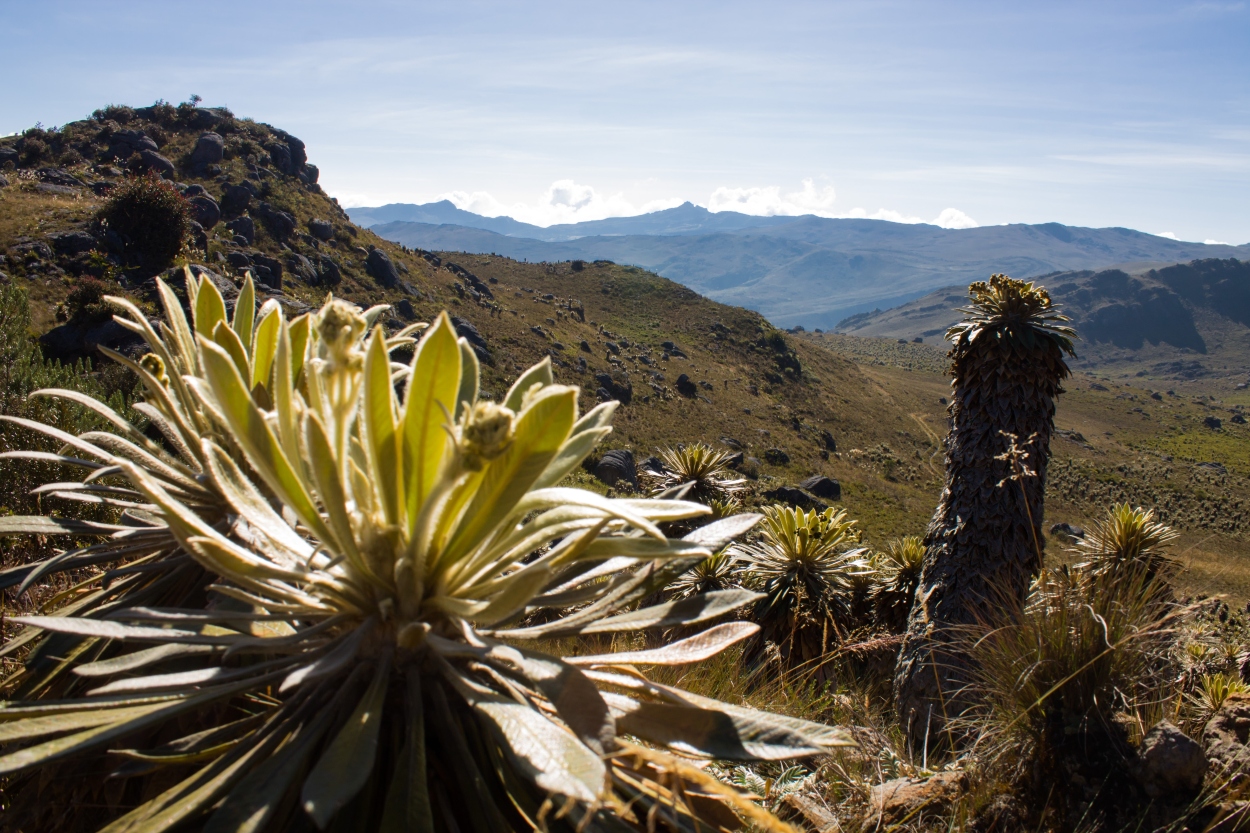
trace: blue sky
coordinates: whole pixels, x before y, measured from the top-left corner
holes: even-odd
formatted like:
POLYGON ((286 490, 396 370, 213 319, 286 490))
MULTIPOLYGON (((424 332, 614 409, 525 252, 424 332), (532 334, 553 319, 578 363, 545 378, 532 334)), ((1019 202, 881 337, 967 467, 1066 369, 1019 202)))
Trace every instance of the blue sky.
POLYGON ((28 2, 4 0, 4 83, 0 85, 0 133, 79 119, 103 104, 186 100, 192 93, 303 137, 327 190, 347 206, 450 198, 463 207, 544 224, 651 210, 688 200, 717 209, 908 219, 951 225, 1057 221, 1075 225, 1125 226, 1186 239, 1250 243, 1250 10, 1245 2, 676 2, 638 3, 352 2, 28 2))

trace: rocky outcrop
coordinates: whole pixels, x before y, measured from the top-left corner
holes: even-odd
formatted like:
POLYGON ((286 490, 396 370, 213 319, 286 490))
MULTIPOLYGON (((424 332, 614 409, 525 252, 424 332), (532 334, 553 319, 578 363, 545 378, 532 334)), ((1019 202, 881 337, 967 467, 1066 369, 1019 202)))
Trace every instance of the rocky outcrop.
POLYGON ((1232 694, 1224 703, 1206 725, 1203 732, 1205 753, 1211 768, 1217 771, 1250 771, 1250 694, 1232 694))
POLYGON ((495 366, 495 360, 488 347, 486 340, 472 323, 466 319, 456 316, 452 316, 451 321, 458 335, 465 338, 473 350, 479 361, 490 366, 495 366))

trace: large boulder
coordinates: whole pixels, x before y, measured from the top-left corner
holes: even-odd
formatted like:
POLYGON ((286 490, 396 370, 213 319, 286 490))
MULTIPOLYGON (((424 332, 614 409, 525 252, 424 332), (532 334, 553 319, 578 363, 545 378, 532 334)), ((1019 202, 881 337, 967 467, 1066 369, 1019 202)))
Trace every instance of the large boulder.
POLYGON ((17 150, 11 147, 0 147, 0 167, 9 162, 13 162, 16 166, 20 154, 17 150))
POLYGON ((1205 726, 1203 734, 1206 757, 1212 769, 1219 771, 1250 771, 1250 693, 1231 695, 1205 726))
POLYGON ((37 170, 38 179, 42 182, 68 187, 77 188, 83 187, 83 183, 71 175, 69 172, 62 168, 52 167, 44 167, 37 170))
POLYGON ((906 820, 918 823, 922 818, 940 815, 958 796, 965 787, 965 776, 958 772, 942 772, 926 778, 900 778, 888 781, 873 787, 870 792, 869 805, 859 829, 868 830, 882 830, 906 820))
POLYGON ((1135 773, 1144 790, 1150 798, 1191 797, 1201 789, 1208 765, 1207 758, 1201 746, 1170 722, 1165 720, 1159 722, 1145 735, 1137 753, 1135 773))
POLYGON ((799 487, 818 497, 836 501, 841 499, 841 487, 839 481, 823 475, 815 475, 800 482, 799 487))
POLYGON ((44 357, 68 363, 87 358, 100 359, 97 350, 101 345, 135 358, 143 351, 144 339, 112 320, 107 320, 99 322, 74 321, 58 326, 39 338, 44 357))
POLYGON ((764 492, 764 497, 777 502, 792 505, 806 509, 814 509, 822 511, 827 508, 827 504, 798 488, 790 486, 783 486, 764 492))
POLYGON ((175 178, 175 167, 173 162, 156 151, 152 150, 144 150, 139 153, 146 170, 157 172, 161 177, 171 180, 175 178))
POLYGON ((195 147, 189 156, 189 162, 192 169, 198 171, 206 170, 208 166, 221 162, 224 156, 224 140, 222 136, 213 132, 208 132, 201 135, 198 139, 195 147))
POLYGON ((189 200, 191 217, 205 229, 213 229, 221 219, 222 213, 217 202, 207 195, 192 196, 189 200))
POLYGON ((695 383, 691 380, 687 374, 683 373, 676 379, 675 384, 676 389, 680 395, 693 398, 697 393, 698 389, 695 383))
POLYGON ((233 218, 243 214, 248 208, 253 195, 250 189, 242 185, 229 184, 223 187, 220 207, 224 216, 233 218))
POLYGON ((594 467, 594 475, 601 481, 610 486, 620 486, 626 484, 633 490, 638 490, 637 470, 635 460, 631 451, 624 449, 607 451, 594 467))
POLYGON ((308 221, 308 226, 309 232, 313 237, 326 242, 334 237, 334 228, 331 222, 321 219, 313 219, 308 221))
POLYGON ((365 260, 366 273, 372 277, 382 286, 388 288, 393 288, 399 283, 400 279, 398 271, 393 262, 385 252, 377 248, 373 248, 369 252, 365 260))
POLYGON ((109 138, 109 147, 106 155, 111 158, 125 160, 135 153, 141 153, 145 151, 157 152, 159 148, 155 141, 139 130, 121 130, 113 133, 109 138))
POLYGON ((71 256, 81 254, 93 250, 97 244, 96 238, 84 231, 66 231, 48 235, 48 239, 54 249, 58 254, 71 256))

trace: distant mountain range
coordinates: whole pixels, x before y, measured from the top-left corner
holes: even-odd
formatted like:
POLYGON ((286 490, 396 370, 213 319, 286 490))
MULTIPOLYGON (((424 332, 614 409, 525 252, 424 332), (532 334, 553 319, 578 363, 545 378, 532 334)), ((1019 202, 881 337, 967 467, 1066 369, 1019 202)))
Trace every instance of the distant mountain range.
POLYGON ((505 217, 485 218, 444 201, 422 205, 397 204, 348 210, 353 220, 390 240, 421 249, 501 255, 529 261, 609 260, 650 269, 716 300, 757 310, 779 326, 832 327, 850 315, 899 305, 938 288, 985 278, 996 271, 1024 277, 1069 270, 1100 269, 1127 264, 1146 267, 1213 257, 1250 259, 1250 245, 1232 246, 1183 242, 1122 228, 1090 229, 1053 223, 1034 225, 1017 224, 954 230, 923 224, 903 224, 877 220, 801 217, 761 217, 731 212, 710 212, 692 203, 648 214, 541 228, 505 217))

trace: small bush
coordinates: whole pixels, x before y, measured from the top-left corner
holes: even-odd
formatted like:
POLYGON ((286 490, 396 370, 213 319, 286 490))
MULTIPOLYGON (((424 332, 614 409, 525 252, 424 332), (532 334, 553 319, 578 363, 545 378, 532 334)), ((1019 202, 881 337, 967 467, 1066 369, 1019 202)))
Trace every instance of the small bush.
POLYGON ((103 108, 95 110, 92 115, 95 120, 101 122, 113 121, 121 124, 125 124, 133 120, 135 115, 133 109, 127 106, 111 104, 103 108))
POLYGON ((189 205, 172 184, 164 181, 153 173, 130 178, 114 191, 98 216, 110 229, 117 233, 125 244, 127 257, 139 265, 155 272, 166 268, 181 251, 190 229, 189 205))
POLYGON ((65 302, 66 316, 69 320, 97 321, 106 319, 112 315, 110 309, 102 300, 110 292, 103 282, 92 277, 86 277, 79 281, 70 292, 65 302))

